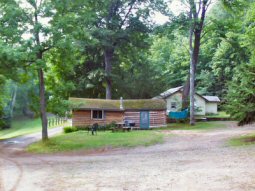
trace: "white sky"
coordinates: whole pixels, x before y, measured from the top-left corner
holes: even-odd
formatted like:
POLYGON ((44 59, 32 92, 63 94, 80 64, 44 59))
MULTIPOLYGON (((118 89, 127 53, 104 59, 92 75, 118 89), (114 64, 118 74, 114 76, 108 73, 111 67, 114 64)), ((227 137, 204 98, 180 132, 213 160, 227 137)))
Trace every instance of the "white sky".
MULTIPOLYGON (((168 5, 170 9, 173 13, 174 15, 178 15, 179 14, 185 9, 186 9, 184 5, 181 2, 181 0, 172 0, 174 1, 168 4, 168 5)), ((161 25, 167 22, 168 20, 169 22, 169 18, 166 16, 165 16, 158 12, 159 13, 155 13, 155 16, 153 20, 158 24, 161 25)))
MULTIPOLYGON (((168 3, 168 5, 173 14, 176 15, 180 14, 183 10, 188 9, 187 5, 184 5, 182 2, 182 0, 174 0, 170 3, 168 3)), ((154 18, 151 19, 156 23, 156 24, 161 25, 169 21, 169 17, 161 14, 162 13, 157 12, 155 13, 154 14, 154 18)), ((20 0, 20 4, 22 7, 31 8, 29 4, 25 1, 24 0, 20 0)), ((42 24, 43 24, 47 25, 50 19, 44 18, 42 24)), ((31 35, 28 34, 24 34, 24 37, 27 38, 31 35)), ((211 4, 209 8, 213 7, 212 6, 211 4)), ((212 0, 214 2, 218 0, 212 0)))
MULTIPOLYGON (((173 0, 172 2, 168 4, 169 7, 173 14, 176 15, 180 14, 183 10, 188 10, 188 8, 186 4, 185 6, 182 2, 182 0, 173 0)), ((169 18, 168 17, 163 15, 160 13, 155 13, 155 18, 154 16, 153 21, 157 24, 161 25, 167 22, 168 20, 169 22, 169 18)), ((212 0, 212 4, 209 6, 208 10, 210 10, 213 6, 213 4, 218 0, 212 0)))

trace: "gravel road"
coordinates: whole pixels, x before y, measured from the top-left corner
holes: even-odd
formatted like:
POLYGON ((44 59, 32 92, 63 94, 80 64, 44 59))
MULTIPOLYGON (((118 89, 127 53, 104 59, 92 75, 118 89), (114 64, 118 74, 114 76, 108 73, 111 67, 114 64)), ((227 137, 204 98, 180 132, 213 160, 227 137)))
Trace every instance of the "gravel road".
POLYGON ((229 147, 226 143, 229 138, 236 136, 255 132, 255 125, 251 125, 243 127, 238 127, 232 122, 227 122, 227 128, 204 131, 197 131, 193 130, 189 131, 176 130, 162 132, 168 134, 174 134, 166 138, 166 143, 147 147, 140 147, 132 149, 124 149, 110 150, 102 152, 86 153, 69 153, 54 155, 34 155, 15 150, 13 146, 7 146, 1 143, 0 164, 0 191, 61 191, 65 190, 72 191, 155 191, 159 190, 170 191, 214 191, 229 190, 233 191, 246 190, 255 190, 255 146, 243 147, 229 147))

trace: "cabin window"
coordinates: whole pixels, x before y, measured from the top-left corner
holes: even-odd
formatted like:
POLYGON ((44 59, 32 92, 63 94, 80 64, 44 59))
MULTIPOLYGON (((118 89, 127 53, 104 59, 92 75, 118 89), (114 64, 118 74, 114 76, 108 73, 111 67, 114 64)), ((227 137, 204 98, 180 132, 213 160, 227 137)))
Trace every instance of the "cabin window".
POLYGON ((92 113, 92 118, 95 119, 103 119, 103 111, 101 110, 93 110, 92 113))
POLYGON ((177 103, 175 102, 171 102, 171 109, 176 109, 177 107, 177 103))

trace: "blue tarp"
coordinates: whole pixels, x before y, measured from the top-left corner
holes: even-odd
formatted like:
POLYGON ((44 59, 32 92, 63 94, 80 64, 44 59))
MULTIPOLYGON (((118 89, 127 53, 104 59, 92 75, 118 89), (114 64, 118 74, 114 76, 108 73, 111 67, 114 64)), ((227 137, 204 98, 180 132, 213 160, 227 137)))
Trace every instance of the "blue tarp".
POLYGON ((178 112, 169 112, 169 117, 173 119, 186 119, 188 116, 188 109, 185 109, 185 110, 178 112))

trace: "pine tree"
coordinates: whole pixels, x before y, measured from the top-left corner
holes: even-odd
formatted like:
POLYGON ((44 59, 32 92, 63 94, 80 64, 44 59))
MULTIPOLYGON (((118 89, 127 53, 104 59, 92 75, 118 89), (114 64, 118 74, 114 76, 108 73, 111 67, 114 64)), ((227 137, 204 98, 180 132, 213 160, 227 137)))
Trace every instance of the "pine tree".
POLYGON ((230 82, 227 98, 227 104, 226 108, 228 112, 233 117, 239 121, 238 125, 242 125, 250 123, 255 122, 255 59, 253 59, 249 64, 245 64, 241 66, 235 77, 231 83, 230 82))

